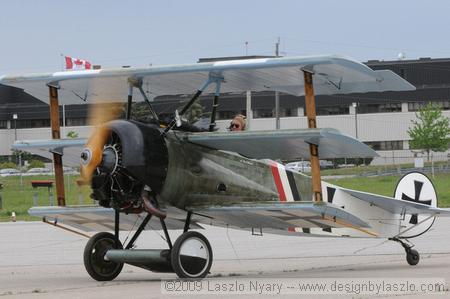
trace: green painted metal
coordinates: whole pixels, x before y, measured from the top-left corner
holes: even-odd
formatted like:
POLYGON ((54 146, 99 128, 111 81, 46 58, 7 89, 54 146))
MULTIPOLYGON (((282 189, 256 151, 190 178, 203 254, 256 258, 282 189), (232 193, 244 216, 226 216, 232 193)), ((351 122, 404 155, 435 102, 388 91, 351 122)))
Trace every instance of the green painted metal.
MULTIPOLYGON (((218 206, 231 206, 236 204, 247 203, 278 202, 279 197, 268 160, 261 160, 249 159, 235 153, 220 151, 189 143, 183 138, 183 134, 175 133, 167 136, 166 143, 168 148, 169 158, 167 177, 160 195, 162 201, 179 208, 211 205, 218 206)), ((310 201, 312 197, 310 177, 299 173, 294 173, 297 189, 302 199, 310 201)))

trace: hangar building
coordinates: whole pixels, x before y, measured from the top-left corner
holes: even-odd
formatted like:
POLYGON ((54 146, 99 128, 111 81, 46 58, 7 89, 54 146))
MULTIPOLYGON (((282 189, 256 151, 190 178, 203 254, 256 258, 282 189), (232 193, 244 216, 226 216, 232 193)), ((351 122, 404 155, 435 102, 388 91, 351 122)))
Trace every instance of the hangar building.
MULTIPOLYGON (((441 59, 421 58, 417 60, 408 60, 386 61, 370 60, 364 63, 375 70, 382 69, 390 69, 413 84, 417 89, 413 91, 372 93, 325 96, 317 96, 317 126, 335 128, 346 134, 356 137, 376 150, 380 155, 371 164, 396 164, 412 162, 414 154, 409 148, 409 137, 407 131, 418 109, 430 101, 442 107, 444 116, 450 117, 450 59, 441 59)), ((285 94, 279 94, 279 119, 275 119, 275 92, 254 93, 228 94, 221 96, 218 111, 217 122, 220 129, 225 130, 234 115, 240 113, 247 115, 249 130, 295 129, 294 128, 307 128, 304 106, 304 97, 297 97, 285 94)), ((39 139, 50 139, 49 107, 19 89, 0 85, 0 156, 11 155, 10 147, 14 140, 39 139)), ((87 105, 68 105, 60 108, 62 131, 62 137, 71 131, 77 132, 79 137, 88 137, 90 128, 87 124, 87 105)), ((187 100, 188 96, 155 98, 154 106, 159 114, 170 115, 187 100)), ((201 100, 206 112, 211 110, 212 95, 204 95, 201 100)), ((448 160, 448 152, 443 153, 434 153, 435 160, 448 160)))

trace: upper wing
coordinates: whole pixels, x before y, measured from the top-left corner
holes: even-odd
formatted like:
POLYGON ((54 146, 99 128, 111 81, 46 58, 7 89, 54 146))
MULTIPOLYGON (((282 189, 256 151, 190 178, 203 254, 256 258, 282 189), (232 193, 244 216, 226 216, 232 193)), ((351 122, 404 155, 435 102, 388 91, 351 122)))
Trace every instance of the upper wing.
POLYGON ((73 166, 79 166, 80 162, 80 154, 87 141, 86 139, 52 139, 50 140, 25 140, 17 141, 12 145, 12 149, 21 150, 44 157, 51 159, 53 158, 53 153, 57 153, 63 156, 64 165, 73 166))
POLYGON ((349 157, 374 157, 379 155, 365 144, 349 136, 341 134, 339 131, 332 129, 304 129, 302 130, 261 131, 214 133, 194 133, 185 135, 189 142, 216 149, 236 152, 247 157, 259 159, 265 158, 285 160, 303 158, 310 159, 309 143, 318 145, 319 151, 319 157, 323 159, 349 157))
MULTIPOLYGON (((189 94, 200 88, 210 77, 222 77, 221 92, 243 92, 248 90, 257 91, 275 90, 299 96, 304 94, 304 84, 302 70, 307 70, 314 73, 314 84, 315 94, 341 94, 357 92, 373 92, 407 90, 416 89, 412 85, 394 73, 386 70, 374 71, 368 67, 351 59, 339 56, 310 56, 306 57, 293 57, 210 62, 185 65, 159 66, 143 68, 106 69, 98 70, 70 71, 20 76, 0 76, 0 84, 8 85, 22 88, 28 93, 43 101, 48 102, 48 85, 60 87, 60 101, 65 104, 82 104, 93 101, 122 101, 126 98, 130 81, 142 81, 142 87, 149 97, 161 95, 189 94)), ((140 94, 136 94, 134 98, 138 101, 142 99, 140 94)))
POLYGON ((445 209, 433 207, 425 204, 407 201, 385 196, 368 193, 344 188, 340 188, 342 191, 370 204, 378 207, 390 212, 394 214, 415 214, 428 215, 441 216, 450 217, 450 209, 445 209))

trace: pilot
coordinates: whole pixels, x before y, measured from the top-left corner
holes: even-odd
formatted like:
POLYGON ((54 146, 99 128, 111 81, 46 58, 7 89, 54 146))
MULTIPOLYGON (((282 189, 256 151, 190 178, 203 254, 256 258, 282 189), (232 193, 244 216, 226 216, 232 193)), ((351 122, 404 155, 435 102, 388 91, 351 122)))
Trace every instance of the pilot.
POLYGON ((240 114, 239 114, 235 116, 231 122, 229 128, 230 131, 241 131, 245 130, 246 124, 246 118, 244 115, 240 114))

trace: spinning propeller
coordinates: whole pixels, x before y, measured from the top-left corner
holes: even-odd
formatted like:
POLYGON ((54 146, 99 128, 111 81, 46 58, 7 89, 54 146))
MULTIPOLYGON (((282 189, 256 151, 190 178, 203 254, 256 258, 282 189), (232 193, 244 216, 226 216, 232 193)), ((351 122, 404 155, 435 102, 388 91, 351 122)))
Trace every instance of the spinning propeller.
POLYGON ((89 138, 83 151, 81 154, 81 170, 80 168, 81 179, 80 183, 85 184, 90 184, 94 172, 102 161, 104 147, 111 134, 111 130, 103 124, 118 118, 123 111, 123 104, 110 104, 107 105, 103 104, 96 104, 90 109, 89 116, 89 125, 93 126, 93 131, 89 138))

